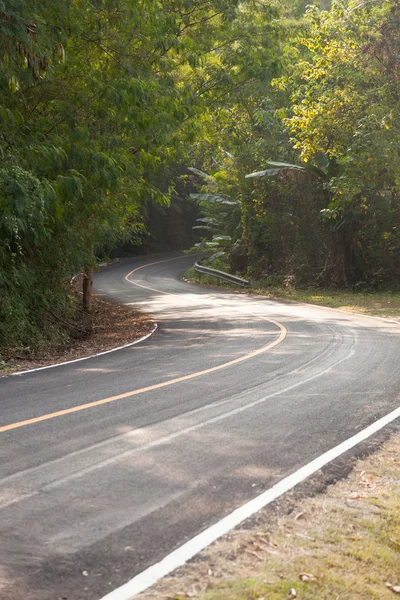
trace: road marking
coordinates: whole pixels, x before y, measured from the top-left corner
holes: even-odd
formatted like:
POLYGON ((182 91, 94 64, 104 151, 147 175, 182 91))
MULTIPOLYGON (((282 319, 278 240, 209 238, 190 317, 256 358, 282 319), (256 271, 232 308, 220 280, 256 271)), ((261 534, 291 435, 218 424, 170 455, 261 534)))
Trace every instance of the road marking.
MULTIPOLYGON (((11 376, 17 376, 35 372, 53 368, 71 364, 94 358, 133 346, 146 340, 157 330, 157 325, 156 323, 151 332, 136 341, 95 354, 72 360, 36 368, 13 373, 9 375, 1 375, 0 378, 11 376)), ((147 264, 137 268, 130 272, 125 278, 129 282, 140 287, 146 287, 129 280, 128 276, 134 272, 151 264, 157 264, 160 262, 166 262, 170 260, 175 260, 186 257, 184 256, 180 256, 174 258, 147 264)), ((162 293, 168 293, 150 288, 145 288, 162 293)), ((198 254, 193 255, 198 257, 198 254)))
POLYGON ((45 421, 66 415, 96 407, 123 399, 135 396, 147 392, 163 388, 175 384, 187 381, 200 376, 216 372, 223 369, 253 358, 271 349, 281 343, 285 338, 287 334, 287 329, 281 324, 271 319, 265 319, 279 328, 280 333, 277 339, 255 351, 241 357, 211 368, 210 368, 149 386, 88 403, 22 421, 13 423, 0 427, 0 433, 45 421))
MULTIPOLYGON (((145 336, 144 336, 133 342, 128 343, 124 345, 117 347, 95 354, 68 361, 63 362, 27 370, 19 372, 11 373, 10 376, 16 376, 25 374, 44 370, 62 366, 83 361, 101 356, 121 350, 138 344, 148 339, 157 329, 157 324, 155 324, 151 332, 145 336)), ((0 378, 9 376, 8 375, 4 375, 0 377, 0 378)))
MULTIPOLYGON (((154 262, 139 266, 134 269, 127 274, 124 279, 128 282, 138 287, 152 291, 162 294, 169 295, 169 292, 167 292, 138 283, 129 279, 131 275, 140 270, 147 267, 167 262, 178 260, 186 257, 186 255, 182 256, 166 259, 159 261, 154 262)), ((195 254, 191 256, 198 256, 201 254, 195 254)))
MULTIPOLYGON (((212 424, 218 423, 264 403, 272 398, 280 396, 289 392, 324 375, 340 364, 350 359, 354 354, 355 341, 348 353, 343 357, 321 371, 309 377, 282 389, 238 407, 195 424, 166 435, 150 442, 144 443, 140 446, 118 454, 98 462, 90 466, 77 471, 44 486, 41 491, 58 487, 69 481, 76 479, 132 456, 135 454, 144 452, 168 443, 180 437, 208 426, 212 424)), ((215 405, 217 407, 232 402, 232 398, 220 402, 215 405)), ((192 412, 195 413, 214 406, 214 405, 208 405, 192 412)), ((132 434, 140 433, 140 430, 134 430, 132 434)))
POLYGON ((315 459, 242 506, 184 544, 157 563, 136 576, 125 584, 106 595, 100 600, 130 600, 153 585, 158 581, 184 564, 205 548, 253 515, 312 475, 325 466, 400 417, 400 407, 399 407, 363 430, 315 459))
MULTIPOLYGON (((0 427, 0 433, 6 432, 26 426, 35 424, 52 419, 60 417, 131 397, 147 392, 152 391, 189 380, 224 369, 255 357, 271 349, 281 343, 285 338, 287 334, 287 328, 275 320, 263 317, 263 320, 266 320, 276 326, 281 331, 277 339, 255 351, 217 366, 166 381, 139 389, 127 392, 88 403, 18 422, 13 423, 6 425, 0 427)), ((135 283, 127 278, 140 269, 156 264, 184 258, 181 256, 170 259, 159 261, 138 267, 129 273, 125 279, 131 283, 135 283)), ((160 291, 154 289, 152 291, 160 291)))
MULTIPOLYGON (((98 462, 89 467, 83 468, 55 481, 40 486, 40 491, 28 492, 19 497, 13 492, 12 500, 0 503, 1 508, 29 498, 49 489, 55 488, 68 482, 126 458, 168 443, 182 436, 214 423, 217 423, 225 419, 257 406, 270 399, 287 393, 327 373, 353 356, 356 339, 347 354, 321 371, 307 378, 261 398, 195 424, 162 436, 150 442, 144 443, 128 451, 116 454, 109 458, 98 462)), ((53 470, 67 458, 69 461, 90 451, 97 450, 98 452, 103 448, 108 446, 114 441, 121 439, 133 439, 147 428, 135 429, 129 432, 92 445, 91 447, 72 452, 65 457, 58 458, 46 464, 46 469, 51 465, 53 470)), ((194 415, 233 403, 238 397, 244 399, 250 392, 246 391, 230 398, 196 408, 179 416, 187 419, 194 415)), ((8 476, 1 480, 2 487, 18 478, 25 478, 36 473, 39 478, 42 466, 36 466, 8 476)), ((324 352, 303 365, 305 367, 312 364, 323 356, 324 352)), ((298 372, 297 368, 283 376, 287 378, 298 372)), ((257 388, 253 388, 250 393, 254 392, 257 388)), ((168 421, 174 421, 174 417, 168 421)))

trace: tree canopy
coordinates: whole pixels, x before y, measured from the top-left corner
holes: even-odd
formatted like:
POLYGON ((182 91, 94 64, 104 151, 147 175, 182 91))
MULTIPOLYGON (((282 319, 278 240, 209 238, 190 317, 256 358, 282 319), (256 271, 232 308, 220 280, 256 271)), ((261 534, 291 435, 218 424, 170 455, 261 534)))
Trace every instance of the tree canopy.
POLYGON ((152 232, 155 250, 164 219, 171 234, 179 227, 176 244, 189 246, 188 219, 199 242, 221 237, 226 252, 227 235, 242 248, 241 268, 257 274, 289 273, 305 282, 317 281, 325 285, 392 285, 399 275, 399 101, 398 97, 400 1, 336 0, 311 7, 301 0, 294 2, 271 0, 144 0, 136 3, 129 0, 7 0, 0 4, 0 287, 0 347, 12 342, 26 345, 36 334, 53 335, 56 328, 48 314, 69 310, 71 277, 82 270, 89 276, 98 256, 108 253, 117 243, 146 244, 146 236, 152 232), (225 202, 212 202, 203 195, 225 198, 225 202), (208 182, 198 172, 209 174, 208 182))

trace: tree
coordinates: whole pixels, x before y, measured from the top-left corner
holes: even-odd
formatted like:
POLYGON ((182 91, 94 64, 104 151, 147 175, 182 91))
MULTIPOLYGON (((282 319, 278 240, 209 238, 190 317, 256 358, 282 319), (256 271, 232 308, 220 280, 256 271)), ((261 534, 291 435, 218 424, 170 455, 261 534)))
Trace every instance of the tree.
MULTIPOLYGON (((117 239, 127 239, 143 220, 146 201, 168 202, 173 189, 173 181, 167 190, 158 184, 169 166, 183 159, 190 143, 208 134, 215 109, 232 91, 251 79, 259 65, 253 42, 254 36, 271 16, 271 9, 254 1, 242 3, 225 0, 179 0, 173 3, 162 0, 133 3, 127 0, 111 3, 105 0, 60 3, 18 0, 10 0, 0 15, 1 48, 2 59, 0 74, 2 134, 0 148, 4 168, 13 176, 16 165, 37 180, 46 192, 47 262, 52 265, 51 284, 67 289, 61 280, 83 269, 86 274, 86 293, 90 290, 91 270, 94 264, 93 252, 104 246, 110 247, 117 239), (62 256, 60 270, 53 262, 53 256, 62 256)), ((50 284, 43 278, 39 285, 44 289, 50 284)), ((85 293, 85 305, 89 310, 89 294, 85 293)))
MULTIPOLYGON (((330 202, 325 211, 331 223, 331 242, 323 274, 326 282, 345 284, 362 279, 373 279, 374 273, 382 268, 373 260, 368 240, 363 233, 371 219, 383 229, 390 223, 389 212, 396 213, 399 163, 396 159, 398 134, 396 117, 399 107, 393 68, 398 58, 397 33, 399 2, 366 3, 335 1, 330 11, 321 11, 314 7, 309 8, 311 24, 308 36, 301 36, 296 45, 299 59, 278 82, 280 89, 291 90, 291 106, 284 122, 292 131, 294 148, 300 152, 300 158, 307 164, 321 152, 340 166, 339 172, 325 183, 325 189, 329 192, 330 202)), ((381 262, 385 243, 384 234, 384 230, 376 256, 381 262)))

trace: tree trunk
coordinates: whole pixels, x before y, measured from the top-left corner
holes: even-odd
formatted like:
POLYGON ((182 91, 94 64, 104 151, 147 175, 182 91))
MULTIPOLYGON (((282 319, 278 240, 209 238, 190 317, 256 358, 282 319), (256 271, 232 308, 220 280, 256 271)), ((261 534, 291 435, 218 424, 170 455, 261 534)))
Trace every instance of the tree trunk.
POLYGON ((92 290, 93 278, 93 269, 91 268, 89 269, 85 269, 83 281, 83 308, 87 313, 91 313, 92 290))
POLYGON ((318 278, 319 282, 328 287, 348 287, 348 273, 352 264, 353 252, 353 247, 354 227, 346 228, 344 225, 340 230, 331 235, 329 243, 328 253, 323 271, 318 278))

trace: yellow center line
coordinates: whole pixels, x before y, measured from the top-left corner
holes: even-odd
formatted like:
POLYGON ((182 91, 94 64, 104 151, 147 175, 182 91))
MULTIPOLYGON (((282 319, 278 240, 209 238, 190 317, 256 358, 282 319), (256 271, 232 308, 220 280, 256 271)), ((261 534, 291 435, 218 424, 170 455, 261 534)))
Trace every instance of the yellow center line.
MULTIPOLYGON (((0 427, 0 433, 6 432, 11 430, 38 423, 70 414, 78 412, 134 396, 147 392, 163 388, 172 385, 190 380, 204 375, 216 372, 223 369, 240 363, 255 357, 271 349, 281 343, 285 338, 287 334, 287 329, 281 324, 275 320, 263 318, 277 327, 280 331, 278 338, 272 342, 250 353, 217 366, 152 385, 95 401, 33 418, 18 422, 13 423, 0 427)), ((132 284, 139 285, 127 278, 133 273, 145 267, 177 259, 173 258, 144 265, 135 269, 124 278, 132 284)))
MULTIPOLYGON (((131 275, 140 270, 147 267, 167 262, 178 260, 187 257, 185 256, 181 256, 167 259, 165 259, 148 264, 143 265, 136 268, 131 271, 126 275, 124 279, 128 282, 136 286, 141 288, 146 289, 157 292, 162 294, 169 295, 169 292, 167 292, 138 283, 129 279, 131 275)), ((200 254, 195 254, 191 256, 200 256, 200 254)))

